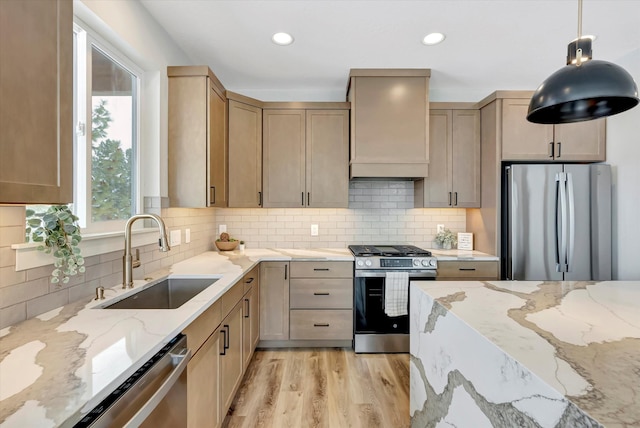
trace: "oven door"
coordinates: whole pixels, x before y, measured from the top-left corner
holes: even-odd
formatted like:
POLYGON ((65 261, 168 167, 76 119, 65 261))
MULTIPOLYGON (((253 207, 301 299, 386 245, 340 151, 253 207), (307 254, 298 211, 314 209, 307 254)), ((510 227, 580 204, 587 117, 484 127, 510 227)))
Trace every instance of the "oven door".
MULTIPOLYGON (((408 334, 409 330, 408 315, 396 317, 389 317, 384 311, 384 301, 385 283, 386 271, 356 271, 354 281, 355 323, 355 334, 408 334)), ((435 270, 426 270, 422 271, 409 271, 409 280, 435 280, 436 274, 435 270)))

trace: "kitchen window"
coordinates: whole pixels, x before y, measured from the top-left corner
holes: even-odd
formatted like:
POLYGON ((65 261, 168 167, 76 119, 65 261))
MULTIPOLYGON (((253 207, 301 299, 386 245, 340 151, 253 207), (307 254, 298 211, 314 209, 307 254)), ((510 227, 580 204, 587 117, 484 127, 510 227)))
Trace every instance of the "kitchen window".
POLYGON ((143 72, 135 64, 85 27, 75 22, 74 27, 75 64, 74 81, 74 119, 76 124, 74 162, 74 211, 79 218, 83 233, 96 233, 122 231, 126 220, 137 212, 140 201, 139 192, 139 144, 140 91, 143 72))

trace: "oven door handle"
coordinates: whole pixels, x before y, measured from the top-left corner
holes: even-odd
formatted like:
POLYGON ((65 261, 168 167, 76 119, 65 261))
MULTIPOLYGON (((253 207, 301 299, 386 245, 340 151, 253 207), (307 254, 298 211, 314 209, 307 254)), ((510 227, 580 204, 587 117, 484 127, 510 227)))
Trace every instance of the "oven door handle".
MULTIPOLYGON (((437 274, 435 270, 429 270, 425 271, 409 271, 409 280, 418 280, 422 278, 436 278, 437 274)), ((371 277, 385 277, 387 272, 388 271, 359 271, 355 270, 355 277, 362 277, 366 278, 371 277)), ((388 272, 405 272, 407 271, 394 270, 388 272)))

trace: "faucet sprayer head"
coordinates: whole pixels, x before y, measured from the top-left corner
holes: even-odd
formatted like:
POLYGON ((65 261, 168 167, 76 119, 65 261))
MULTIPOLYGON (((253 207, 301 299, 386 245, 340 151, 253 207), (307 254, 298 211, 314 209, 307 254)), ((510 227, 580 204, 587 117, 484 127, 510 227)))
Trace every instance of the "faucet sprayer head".
POLYGON ((169 243, 168 236, 167 238, 166 230, 163 230, 163 234, 162 232, 159 239, 159 246, 161 247, 161 251, 163 252, 167 252, 171 250, 169 243))

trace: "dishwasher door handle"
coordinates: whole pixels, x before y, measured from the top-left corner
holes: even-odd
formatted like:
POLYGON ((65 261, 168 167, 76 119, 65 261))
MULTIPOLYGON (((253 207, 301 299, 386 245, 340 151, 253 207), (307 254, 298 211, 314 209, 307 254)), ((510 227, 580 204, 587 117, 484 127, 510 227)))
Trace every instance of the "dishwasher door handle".
POLYGON ((191 350, 187 348, 182 348, 179 353, 169 353, 174 364, 178 361, 171 373, 158 389, 142 407, 138 411, 124 426, 123 428, 134 428, 140 426, 164 398, 178 380, 186 368, 191 356, 191 350))

